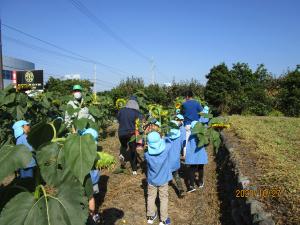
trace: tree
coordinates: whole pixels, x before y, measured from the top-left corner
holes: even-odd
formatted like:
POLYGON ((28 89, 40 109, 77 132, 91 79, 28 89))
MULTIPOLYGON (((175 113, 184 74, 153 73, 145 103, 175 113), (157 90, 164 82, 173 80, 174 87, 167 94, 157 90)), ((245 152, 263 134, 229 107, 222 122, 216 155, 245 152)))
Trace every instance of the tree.
POLYGON ((215 109, 217 113, 242 114, 246 114, 265 115, 269 114, 272 109, 273 103, 273 99, 268 94, 268 86, 273 78, 264 66, 265 65, 258 65, 257 69, 253 72, 247 63, 239 63, 234 64, 231 70, 223 63, 212 68, 210 72, 206 77, 208 80, 205 90, 205 100, 215 109))
POLYGON ((115 102, 118 98, 127 98, 131 96, 138 91, 143 91, 145 86, 142 78, 134 77, 127 77, 126 80, 122 80, 119 85, 111 90, 111 98, 112 96, 115 102))
POLYGON ((208 81, 205 88, 204 95, 205 99, 212 107, 214 112, 219 113, 227 113, 231 112, 231 105, 235 100, 235 95, 239 92, 240 88, 240 84, 237 78, 232 77, 232 75, 229 70, 225 63, 215 66, 211 69, 209 73, 206 77, 208 81))
POLYGON ((152 84, 147 87, 146 86, 145 92, 150 102, 154 102, 158 104, 165 105, 169 105, 170 103, 170 99, 167 98, 167 94, 166 87, 164 86, 160 86, 157 84, 152 84))
POLYGON ((233 77, 236 77, 241 85, 240 93, 237 97, 236 104, 233 104, 231 111, 244 114, 265 115, 269 114, 272 109, 272 103, 271 99, 267 94, 267 84, 270 80, 271 76, 266 69, 263 64, 258 65, 257 69, 253 73, 248 64, 242 63, 238 63, 233 65, 231 72, 233 77))
POLYGON ((78 84, 82 86, 85 92, 89 92, 93 89, 90 89, 93 87, 93 83, 88 80, 84 80, 72 79, 62 80, 51 77, 50 77, 45 86, 45 90, 51 92, 62 94, 66 94, 66 92, 72 93, 72 86, 78 84))
POLYGON ((287 116, 300 116, 300 66, 298 65, 294 71, 290 71, 282 78, 280 83, 279 100, 279 107, 282 112, 287 116))

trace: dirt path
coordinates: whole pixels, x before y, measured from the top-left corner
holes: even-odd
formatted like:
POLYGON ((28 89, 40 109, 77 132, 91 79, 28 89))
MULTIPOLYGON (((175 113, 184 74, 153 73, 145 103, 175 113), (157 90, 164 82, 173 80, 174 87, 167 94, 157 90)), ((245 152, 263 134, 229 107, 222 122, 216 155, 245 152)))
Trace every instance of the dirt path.
MULTIPOLYGON (((146 224, 146 187, 147 185, 145 176, 139 169, 137 177, 132 175, 130 169, 126 173, 120 174, 114 174, 110 172, 103 173, 101 179, 101 183, 100 210, 102 212, 104 219, 104 224, 111 225, 128 224, 132 225, 139 224, 146 224)), ((218 198, 217 187, 216 164, 213 159, 211 148, 209 151, 209 163, 205 168, 205 186, 204 188, 193 193, 187 194, 184 199, 179 199, 176 194, 173 187, 169 184, 169 213, 172 224, 181 225, 195 224, 216 225, 221 224, 220 220, 221 216, 220 211, 220 203, 218 198)), ((112 135, 101 141, 101 146, 105 152, 109 152, 117 157, 119 150, 119 142, 116 136, 112 135)), ((129 162, 127 166, 129 167, 129 162)))

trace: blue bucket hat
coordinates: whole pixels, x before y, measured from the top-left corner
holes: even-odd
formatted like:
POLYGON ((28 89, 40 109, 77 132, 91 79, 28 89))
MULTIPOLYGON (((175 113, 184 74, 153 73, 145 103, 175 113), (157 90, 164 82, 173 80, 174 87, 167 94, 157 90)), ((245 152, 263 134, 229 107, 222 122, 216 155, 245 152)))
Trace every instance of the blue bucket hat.
POLYGON ((180 120, 184 120, 184 119, 183 115, 179 114, 178 115, 177 113, 176 118, 180 120))
POLYGON ((24 125, 28 125, 30 123, 24 120, 20 120, 20 121, 15 122, 12 128, 13 128, 14 132, 14 137, 17 138, 19 137, 24 133, 23 128, 24 125))
POLYGON ((202 111, 203 113, 208 114, 209 112, 209 107, 207 106, 205 106, 202 111))
POLYGON ((83 135, 87 134, 91 134, 95 141, 98 139, 98 133, 95 129, 91 128, 89 128, 85 130, 82 134, 83 135))
POLYGON ((161 123, 158 121, 157 121, 153 124, 159 127, 161 127, 161 123))
POLYGON ((164 139, 161 138, 159 133, 157 132, 152 132, 147 135, 148 148, 148 153, 151 155, 158 155, 164 151, 166 144, 164 140, 164 139))
MULTIPOLYGON (((170 129, 170 130, 168 134, 168 137, 173 140, 179 138, 181 133, 180 132, 179 127, 178 129, 174 128, 170 129)), ((177 122, 177 121, 172 120, 171 122, 177 125, 178 125, 177 122)))
POLYGON ((191 128, 192 130, 199 121, 192 121, 191 124, 191 128))

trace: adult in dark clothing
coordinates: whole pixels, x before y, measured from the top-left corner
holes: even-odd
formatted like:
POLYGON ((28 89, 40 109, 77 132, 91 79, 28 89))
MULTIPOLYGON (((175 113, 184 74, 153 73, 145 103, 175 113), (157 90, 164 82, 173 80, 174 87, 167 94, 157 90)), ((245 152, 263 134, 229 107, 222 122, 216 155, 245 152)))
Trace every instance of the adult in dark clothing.
POLYGON ((131 166, 133 172, 133 176, 137 174, 137 162, 136 143, 134 142, 129 142, 132 136, 135 132, 135 123, 136 119, 140 118, 141 120, 142 116, 139 110, 139 106, 137 102, 134 97, 131 97, 129 101, 127 103, 125 107, 120 110, 117 117, 119 124, 118 134, 120 143, 121 143, 120 154, 119 156, 121 164, 121 168, 124 168, 125 164, 125 157, 127 154, 127 150, 129 146, 129 158, 131 166))

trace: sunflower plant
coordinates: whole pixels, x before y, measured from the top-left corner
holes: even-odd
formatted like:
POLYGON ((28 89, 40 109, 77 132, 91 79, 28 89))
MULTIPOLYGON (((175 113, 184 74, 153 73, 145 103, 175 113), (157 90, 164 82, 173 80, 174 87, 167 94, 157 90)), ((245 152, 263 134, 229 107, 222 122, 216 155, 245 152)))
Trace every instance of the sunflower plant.
POLYGON ((204 123, 198 122, 192 130, 192 134, 197 136, 198 142, 197 144, 199 148, 207 145, 211 143, 213 146, 216 153, 217 153, 219 149, 221 144, 221 140, 220 133, 224 128, 229 128, 230 126, 225 118, 221 117, 212 117, 206 126, 204 123))
POLYGON ((123 98, 118 98, 115 104, 116 109, 119 110, 122 108, 124 108, 126 106, 127 100, 123 98))

